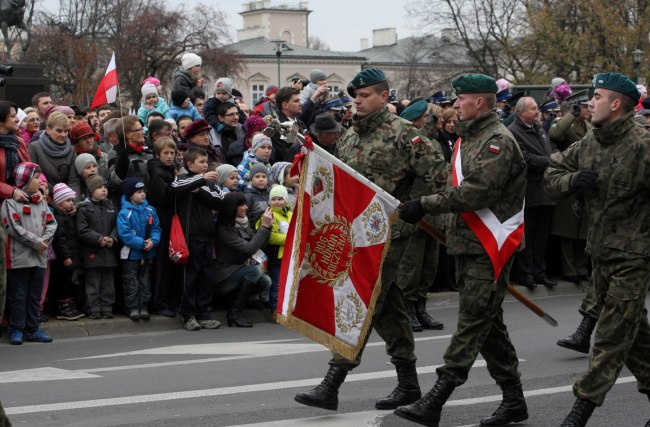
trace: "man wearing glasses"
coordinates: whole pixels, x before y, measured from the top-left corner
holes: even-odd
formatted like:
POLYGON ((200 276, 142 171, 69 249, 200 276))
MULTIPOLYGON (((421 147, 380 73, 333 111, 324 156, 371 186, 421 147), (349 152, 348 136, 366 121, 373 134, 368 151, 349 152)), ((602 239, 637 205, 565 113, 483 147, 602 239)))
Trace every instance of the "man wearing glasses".
POLYGON ((242 160, 244 151, 246 150, 245 142, 246 136, 243 126, 239 121, 240 113, 235 103, 229 102, 222 102, 217 108, 217 117, 220 123, 217 127, 211 134, 211 142, 213 146, 220 146, 229 164, 238 165, 242 160))

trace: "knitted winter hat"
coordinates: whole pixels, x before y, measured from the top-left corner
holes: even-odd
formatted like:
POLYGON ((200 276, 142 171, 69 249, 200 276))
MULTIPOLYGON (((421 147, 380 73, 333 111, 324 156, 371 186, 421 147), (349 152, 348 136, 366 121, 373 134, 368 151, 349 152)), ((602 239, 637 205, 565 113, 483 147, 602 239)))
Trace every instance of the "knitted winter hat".
POLYGON ((28 185, 32 178, 35 172, 40 172, 40 167, 36 163, 28 162, 19 163, 14 172, 15 176, 16 188, 22 189, 28 185))
POLYGON ((141 88, 141 92, 143 100, 146 99, 147 95, 153 94, 154 95, 158 96, 158 93, 155 85, 149 82, 147 82, 143 84, 141 88))
POLYGON ((286 201, 284 202, 288 202, 288 192, 286 188, 282 185, 275 185, 270 191, 269 200, 271 200, 275 197, 281 197, 286 201))
POLYGON ((64 183, 57 183, 53 188, 53 199, 54 203, 58 205, 65 200, 72 199, 76 198, 76 193, 68 186, 64 183))
POLYGON ((224 184, 229 175, 233 172, 237 172, 237 168, 229 164, 223 164, 218 167, 217 167, 216 171, 219 175, 217 180, 216 182, 219 187, 222 187, 224 184))
POLYGON ((177 107, 181 107, 184 101, 189 98, 189 92, 186 90, 181 88, 177 88, 172 90, 171 94, 171 98, 173 105, 177 107))
POLYGON ((253 178, 255 174, 259 173, 263 173, 267 175, 267 179, 269 175, 269 169, 265 164, 260 162, 255 162, 250 169, 250 178, 253 178))
POLYGON ((74 166, 79 176, 81 176, 84 169, 88 164, 93 163, 97 165, 97 161, 95 157, 88 153, 82 153, 75 158, 74 166))
POLYGON ((87 136, 91 136, 95 137, 96 133, 91 127, 85 120, 81 120, 76 123, 72 128, 69 133, 69 137, 72 143, 75 144, 82 138, 87 136))
POLYGON ((310 82, 315 84, 319 81, 328 79, 324 71, 320 69, 313 69, 310 73, 310 82))
POLYGON ((142 190, 146 190, 145 184, 141 178, 137 177, 130 177, 123 181, 122 186, 123 193, 126 199, 129 200, 133 194, 137 191, 142 190))
POLYGON ((274 85, 269 85, 271 86, 268 86, 265 92, 265 96, 267 96, 267 97, 273 94, 278 92, 279 90, 278 86, 274 85))
POLYGON ((154 85, 154 86, 158 86, 162 84, 161 83, 160 80, 152 76, 148 76, 143 82, 143 84, 148 83, 150 83, 154 85))
POLYGON ((247 118, 244 124, 244 129, 247 141, 254 132, 263 131, 268 125, 260 116, 256 115, 252 115, 247 118))
POLYGON ((268 145, 272 146, 272 142, 270 138, 267 136, 263 134, 258 134, 253 137, 251 144, 251 153, 253 153, 259 148, 264 145, 268 145))
POLYGON ((223 77, 217 80, 215 84, 215 88, 214 91, 220 90, 225 91, 228 95, 233 96, 232 92, 233 88, 233 84, 231 80, 229 78, 223 77))
POLYGON ((88 189, 91 196, 95 191, 96 190, 103 185, 105 185, 105 182, 103 178, 99 175, 95 174, 90 176, 86 179, 86 185, 88 189))
POLYGON ((186 70, 188 70, 197 65, 201 65, 202 63, 202 59, 197 55, 193 53, 184 53, 181 59, 182 67, 186 70))
POLYGON ((284 184, 284 176, 286 168, 291 166, 291 163, 287 162, 277 162, 271 166, 271 175, 270 179, 272 183, 277 182, 282 185, 284 184))

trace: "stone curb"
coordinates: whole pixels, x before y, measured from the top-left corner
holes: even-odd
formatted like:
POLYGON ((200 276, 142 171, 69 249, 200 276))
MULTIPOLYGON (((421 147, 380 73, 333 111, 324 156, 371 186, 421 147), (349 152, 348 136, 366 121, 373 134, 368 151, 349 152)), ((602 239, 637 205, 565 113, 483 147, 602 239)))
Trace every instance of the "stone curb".
MULTIPOLYGON (((86 317, 75 321, 69 321, 53 319, 43 324, 43 329, 54 338, 63 338, 84 337, 117 334, 128 334, 178 329, 182 329, 180 317, 171 318, 153 315, 149 321, 132 321, 125 316, 119 314, 113 319, 104 319, 94 320, 86 317)), ((531 299, 560 295, 579 294, 583 292, 582 287, 569 282, 559 281, 557 286, 550 289, 543 286, 538 286, 533 290, 514 284, 515 288, 531 299)), ((428 308, 457 305, 459 301, 458 292, 442 292, 438 293, 430 293, 427 303, 428 308)), ((246 310, 246 317, 249 322, 254 323, 270 322, 270 312, 266 310, 259 311, 255 310, 246 310)), ((225 311, 213 311, 213 318, 221 322, 223 327, 227 327, 225 311)), ((512 300, 515 298, 507 294, 505 300, 512 300)))

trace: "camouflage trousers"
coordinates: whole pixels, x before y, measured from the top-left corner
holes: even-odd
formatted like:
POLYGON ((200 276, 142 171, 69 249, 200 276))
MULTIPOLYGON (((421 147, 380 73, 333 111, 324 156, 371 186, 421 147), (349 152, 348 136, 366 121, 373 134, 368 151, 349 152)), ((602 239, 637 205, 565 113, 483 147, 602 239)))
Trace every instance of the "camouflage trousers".
POLYGON ((427 298, 428 289, 432 284, 436 275, 438 263, 439 243, 423 230, 419 229, 412 236, 410 245, 403 257, 400 265, 397 280, 397 284, 401 288, 405 301, 409 301, 414 302, 418 300, 427 298))
POLYGON ((637 380, 638 389, 641 393, 650 394, 650 330, 645 302, 650 274, 650 268, 647 257, 629 260, 603 261, 595 261, 592 277, 598 300, 603 306, 596 330, 594 346, 590 357, 588 371, 573 387, 574 394, 581 399, 590 401, 599 407, 604 402, 605 396, 614 384, 624 365, 633 373, 637 380))
POLYGON ((0 427, 11 427, 12 425, 5 412, 3 407, 2 406, 1 401, 0 403, 0 427))
MULTIPOLYGON (((386 353, 391 356, 391 362, 394 364, 412 362, 416 360, 414 352, 415 344, 408 314, 405 308, 401 288, 394 283, 397 277, 397 273, 402 257, 406 253, 410 243, 410 237, 393 239, 382 268, 382 288, 381 293, 376 303, 372 322, 372 326, 386 343, 386 353)), ((341 355, 334 353, 329 365, 341 365, 350 370, 357 366, 360 362, 362 354, 370 334, 367 334, 364 346, 358 354, 355 360, 344 359, 341 355)))
MULTIPOLYGON (((6 299, 6 288, 7 282, 6 263, 6 259, 5 252, 6 251, 2 250, 0 256, 0 319, 4 314, 6 299)), ((0 248, 5 248, 7 240, 7 233, 6 229, 3 225, 0 229, 0 248)))
POLYGON ((498 281, 494 283, 494 271, 487 254, 484 255, 461 255, 456 258, 457 266, 456 275, 459 292, 459 312, 457 328, 444 355, 444 365, 437 369, 438 376, 449 380, 456 386, 462 385, 467 379, 468 374, 479 353, 486 360, 488 372, 499 385, 520 379, 517 354, 510 340, 506 326, 503 321, 502 301, 504 300, 512 259, 508 261, 498 281))
POLYGON ((585 289, 585 296, 584 296, 579 309, 579 312, 584 316, 590 317, 594 319, 598 319, 602 308, 602 301, 599 300, 593 278, 590 279, 585 289))

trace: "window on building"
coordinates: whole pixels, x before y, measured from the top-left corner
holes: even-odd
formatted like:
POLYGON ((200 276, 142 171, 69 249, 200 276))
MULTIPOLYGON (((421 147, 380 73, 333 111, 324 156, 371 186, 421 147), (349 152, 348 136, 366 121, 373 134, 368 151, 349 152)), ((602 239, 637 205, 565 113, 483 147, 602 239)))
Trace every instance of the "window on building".
POLYGON ((254 105, 261 99, 264 94, 265 90, 265 84, 263 83, 253 83, 251 88, 252 100, 253 105, 254 105))

